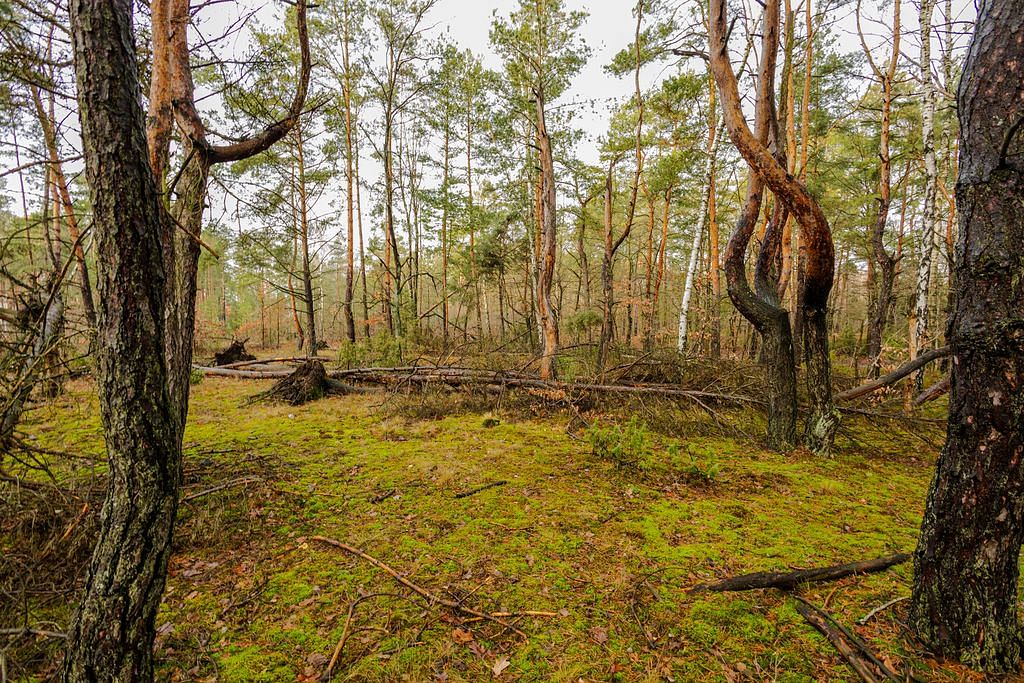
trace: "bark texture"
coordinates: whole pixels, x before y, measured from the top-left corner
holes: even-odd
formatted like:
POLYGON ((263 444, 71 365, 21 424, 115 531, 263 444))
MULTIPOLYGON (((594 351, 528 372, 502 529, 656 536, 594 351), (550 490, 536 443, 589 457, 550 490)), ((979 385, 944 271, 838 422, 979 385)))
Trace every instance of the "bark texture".
POLYGON ((909 623, 934 653, 959 660, 974 668, 995 672, 1018 672, 1022 646, 1017 611, 1018 564, 1024 526, 1022 455, 1024 451, 1024 164, 1024 93, 1024 4, 1019 0, 986 0, 981 4, 976 31, 968 54, 958 95, 961 138, 961 162, 956 192, 960 219, 954 275, 956 301, 948 332, 953 355, 947 441, 939 459, 929 494, 915 561, 915 574, 909 623))
POLYGON ((107 497, 101 515, 101 530, 90 565, 85 592, 69 631, 61 677, 62 681, 152 681, 152 649, 157 611, 164 586, 181 476, 179 421, 167 388, 168 373, 164 358, 164 272, 160 239, 162 228, 160 199, 149 164, 133 36, 130 0, 75 0, 69 3, 83 138, 99 264, 98 379, 102 415, 110 469, 107 497))
POLYGON ((539 188, 540 230, 540 246, 537 268, 537 307, 542 337, 542 354, 540 364, 540 377, 551 380, 557 376, 556 359, 559 343, 559 333, 557 315, 551 296, 557 247, 556 232, 556 190, 551 143, 546 126, 544 97, 540 91, 535 91, 536 121, 540 168, 539 188))

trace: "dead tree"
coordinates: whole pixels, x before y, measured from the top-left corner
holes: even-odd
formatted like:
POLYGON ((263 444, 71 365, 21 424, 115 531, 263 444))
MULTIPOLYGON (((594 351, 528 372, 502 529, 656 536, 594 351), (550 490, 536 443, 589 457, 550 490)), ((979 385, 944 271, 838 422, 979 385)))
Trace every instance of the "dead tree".
POLYGON ((961 137, 960 166, 956 192, 960 226, 954 271, 955 305, 947 334, 953 355, 947 438, 930 488, 917 553, 909 622, 932 652, 990 672, 1018 672, 1022 650, 1017 597, 1019 559, 1024 531, 1024 341, 1024 288, 1021 283, 1024 261, 1024 104, 1021 94, 1024 68, 1024 3, 1020 0, 983 0, 957 95, 961 137))

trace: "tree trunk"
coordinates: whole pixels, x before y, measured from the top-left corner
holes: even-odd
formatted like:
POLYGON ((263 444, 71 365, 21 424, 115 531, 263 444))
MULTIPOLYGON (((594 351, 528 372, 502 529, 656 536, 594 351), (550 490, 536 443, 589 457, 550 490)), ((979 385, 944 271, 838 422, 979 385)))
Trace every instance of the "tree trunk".
MULTIPOLYGON (((799 223, 805 255, 800 314, 803 322, 805 352, 817 354, 815 358, 808 358, 807 386, 812 405, 806 432, 807 446, 816 453, 824 454, 829 451, 839 424, 838 414, 831 400, 831 381, 826 310, 834 276, 834 246, 829 225, 819 205, 804 185, 795 179, 779 161, 779 138, 777 122, 773 120, 773 76, 778 47, 779 0, 768 0, 765 5, 762 39, 762 62, 754 132, 750 130, 743 115, 736 78, 729 60, 727 41, 728 26, 724 0, 711 0, 710 43, 710 62, 722 100, 724 121, 734 143, 751 168, 753 185, 763 181, 799 223), (774 130, 775 154, 766 144, 770 127, 774 130)), ((746 298, 746 278, 742 268, 742 255, 757 217, 756 212, 746 217, 749 224, 742 225, 747 235, 735 243, 739 256, 733 251, 733 275, 729 278, 730 294, 734 301, 746 298)), ((782 225, 776 225, 777 238, 769 239, 767 233, 762 248, 762 257, 774 258, 774 249, 781 240, 782 225)), ((755 306, 746 300, 746 310, 740 309, 752 323, 759 316, 755 306)), ((739 225, 730 246, 739 235, 739 225)))
POLYGON ((1018 672, 1022 644, 1017 612, 1018 563, 1024 529, 1024 473, 1021 458, 1024 447, 1024 293, 1020 283, 1024 262, 1024 106, 1019 90, 1024 74, 1024 8, 1019 0, 984 0, 957 94, 961 131, 961 163, 956 190, 960 224, 955 275, 956 303, 948 331, 952 350, 950 407, 946 443, 937 463, 916 554, 910 623, 932 652, 987 672, 1018 672))
POLYGON ((110 473, 107 496, 101 514, 101 529, 90 564, 84 595, 69 630, 61 676, 63 681, 145 681, 153 678, 152 648, 156 616, 163 590, 181 479, 181 414, 168 389, 168 368, 165 361, 164 277, 160 197, 147 158, 146 138, 132 28, 131 3, 127 0, 76 0, 69 5, 87 174, 90 188, 99 265, 98 384, 110 473))
POLYGON ((542 351, 540 367, 540 376, 545 379, 553 379, 557 376, 556 359, 559 343, 559 335, 557 315, 551 300, 551 289, 553 281, 557 247, 556 236, 556 188, 550 138, 546 128, 543 91, 538 90, 534 92, 536 108, 536 119, 540 169, 539 187, 540 191, 540 249, 537 266, 537 306, 542 334, 542 351))
POLYGON ((859 7, 857 16, 858 28, 864 52, 872 69, 882 86, 882 99, 880 121, 878 207, 876 219, 871 232, 871 245, 876 267, 875 289, 870 300, 868 339, 868 353, 871 363, 869 374, 874 379, 881 374, 881 359, 885 328, 892 302, 897 260, 886 250, 884 238, 891 204, 891 169, 890 136, 893 87, 900 56, 901 16, 901 0, 894 0, 893 8, 892 49, 889 62, 884 71, 876 65, 860 30, 859 7))
POLYGON ((314 357, 318 351, 318 339, 317 330, 315 300, 314 296, 309 234, 308 203, 304 157, 304 142, 301 126, 296 126, 295 130, 298 171, 297 182, 299 205, 299 232, 300 238, 303 294, 306 323, 306 357, 314 357))
POLYGON ((354 122, 352 114, 352 74, 350 60, 350 16, 351 8, 347 1, 343 4, 344 30, 342 45, 342 55, 344 71, 343 91, 345 114, 346 156, 346 216, 347 222, 346 269, 343 304, 343 313, 345 324, 345 336, 351 344, 355 342, 355 323, 352 306, 353 302, 354 282, 354 196, 353 188, 354 180, 354 122))
POLYGON ((680 305, 677 340, 677 350, 681 353, 685 353, 687 348, 688 320, 688 312, 696 275, 697 265, 697 257, 702 239, 707 216, 711 193, 713 189, 715 170, 715 164, 719 142, 722 136, 724 124, 720 124, 717 130, 712 127, 709 131, 704 173, 704 183, 698 213, 698 219, 691 244, 691 248, 686 273, 682 301, 680 305))
MULTIPOLYGON (((937 224, 937 213, 936 208, 938 175, 935 144, 935 129, 934 125, 938 94, 931 73, 931 41, 932 19, 935 0, 921 0, 920 15, 921 34, 920 73, 922 92, 921 104, 922 118, 922 139, 925 173, 925 188, 920 235, 920 258, 916 281, 913 316, 914 323, 911 329, 910 350, 911 358, 920 353, 929 340, 929 311, 928 307, 932 262, 937 224)), ((914 378, 918 394, 923 388, 924 376, 923 370, 914 378)))

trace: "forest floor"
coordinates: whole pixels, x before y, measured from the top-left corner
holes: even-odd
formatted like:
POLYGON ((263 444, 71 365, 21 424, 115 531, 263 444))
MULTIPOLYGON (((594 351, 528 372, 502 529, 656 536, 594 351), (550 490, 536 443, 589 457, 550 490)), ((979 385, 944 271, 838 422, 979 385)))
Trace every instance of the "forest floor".
MULTIPOLYGON (((794 598, 774 590, 689 595, 686 589, 698 583, 745 572, 829 565, 913 550, 941 430, 937 424, 901 429, 874 426, 864 417, 849 417, 835 457, 821 460, 804 451, 776 454, 732 429, 693 429, 683 434, 638 427, 632 437, 641 458, 625 466, 595 455, 582 424, 616 419, 598 408, 576 413, 495 406, 493 396, 462 400, 438 391, 404 397, 379 391, 325 399, 297 407, 244 402, 267 383, 208 377, 194 387, 185 451, 185 490, 168 584, 158 619, 157 656, 160 680, 245 682, 318 680, 348 624, 348 635, 333 681, 841 681, 857 679, 830 644, 797 613, 794 598), (428 604, 370 562, 312 539, 321 535, 356 546, 435 595, 487 612, 546 611, 555 616, 513 618, 515 630, 428 604)), ((907 603, 898 601, 862 626, 854 624, 875 607, 909 594, 910 563, 885 572, 799 588, 798 592, 859 633, 884 659, 911 669, 921 680, 967 680, 969 673, 919 657, 901 625, 907 603)), ((79 380, 56 402, 33 413, 26 429, 40 446, 101 458, 103 445, 94 386, 79 380)), ((66 625, 69 610, 63 601, 49 602, 31 616, 66 625)), ((654 425, 661 423, 645 405, 620 409, 654 425)))

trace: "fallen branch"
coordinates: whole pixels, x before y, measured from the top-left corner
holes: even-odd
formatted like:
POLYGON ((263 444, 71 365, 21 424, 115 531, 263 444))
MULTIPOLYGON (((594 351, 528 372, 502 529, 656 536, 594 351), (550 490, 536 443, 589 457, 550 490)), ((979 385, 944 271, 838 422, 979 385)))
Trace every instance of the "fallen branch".
POLYGON ((714 583, 697 585, 690 589, 688 593, 740 591, 769 588, 784 590, 790 590, 804 583, 831 581, 854 575, 878 572, 910 560, 911 554, 901 553, 875 559, 825 567, 793 571, 788 573, 768 572, 759 572, 733 577, 714 583))
POLYGON ((905 363, 894 370, 876 379, 845 391, 837 393, 833 397, 835 401, 844 401, 854 399, 895 383, 931 362, 949 355, 951 351, 950 346, 945 346, 930 350, 905 363))
POLYGON ((311 540, 335 547, 364 560, 393 577, 399 583, 413 591, 428 601, 431 605, 438 604, 454 611, 466 614, 479 619, 495 623, 525 638, 528 637, 525 633, 504 619, 524 616, 555 616, 555 613, 545 612, 502 612, 493 614, 475 610, 455 601, 441 597, 421 587, 403 576, 386 564, 349 544, 333 539, 321 536, 312 536, 311 540))
POLYGON ((498 480, 472 489, 456 493, 454 497, 458 499, 469 497, 484 491, 507 484, 508 482, 504 480, 498 480))
POLYGON ((396 597, 400 598, 404 596, 387 593, 374 593, 361 596, 351 603, 348 610, 342 634, 324 671, 321 675, 319 680, 323 682, 331 680, 334 668, 339 660, 345 645, 352 632, 351 627, 356 609, 359 604, 367 600, 379 597, 396 597))
POLYGON ((10 628, 0 629, 0 636, 10 636, 15 638, 29 635, 48 638, 61 639, 67 639, 66 633, 37 629, 29 627, 23 627, 21 628, 10 628))
POLYGON ((798 596, 794 596, 797 600, 796 609, 805 619, 825 636, 865 683, 879 683, 886 680, 899 681, 904 680, 875 656, 864 642, 825 611, 798 596))
POLYGON ((898 603, 909 599, 911 596, 901 596, 886 602, 872 609, 863 617, 856 622, 860 625, 864 625, 874 617, 881 612, 898 603))
MULTIPOLYGON (((280 357, 276 358, 245 360, 226 364, 222 366, 216 366, 224 369, 236 369, 256 365, 286 363, 303 363, 312 358, 305 357, 280 357)), ((311 359, 317 359, 315 356, 311 359)))
POLYGON ((914 407, 919 407, 925 403, 938 398, 948 392, 950 388, 950 376, 946 375, 945 377, 926 389, 913 399, 912 403, 914 407))
POLYGON ((226 489, 258 482, 263 481, 262 477, 246 476, 231 480, 201 491, 186 495, 182 498, 182 502, 190 502, 210 494, 226 489))

